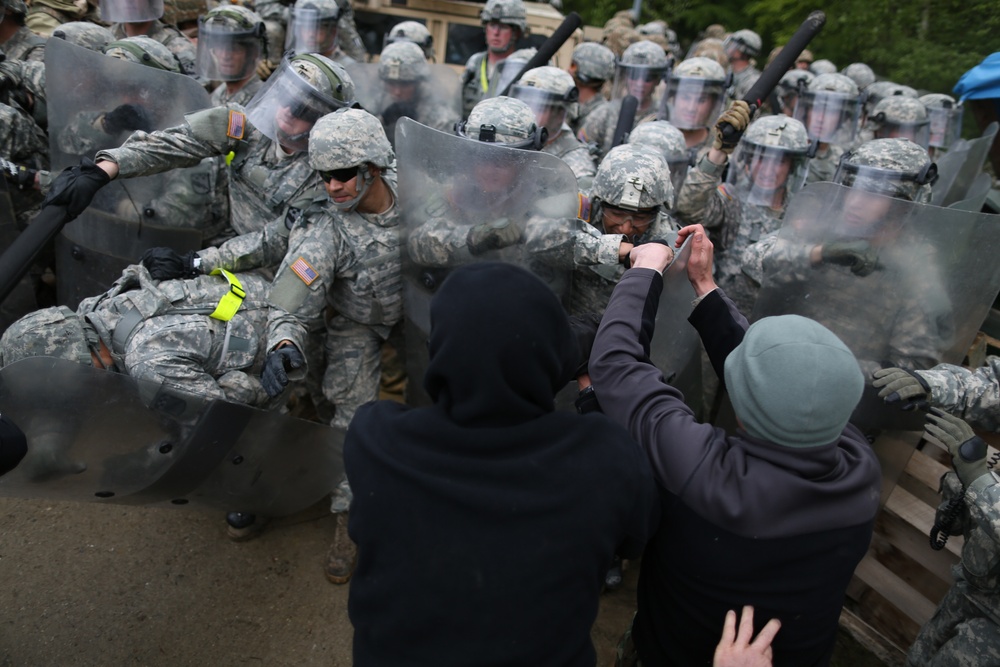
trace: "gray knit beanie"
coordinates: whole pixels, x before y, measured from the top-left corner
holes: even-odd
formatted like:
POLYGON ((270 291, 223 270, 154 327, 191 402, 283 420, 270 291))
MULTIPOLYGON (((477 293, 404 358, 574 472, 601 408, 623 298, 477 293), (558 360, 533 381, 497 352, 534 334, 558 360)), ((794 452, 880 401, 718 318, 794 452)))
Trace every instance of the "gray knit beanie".
POLYGON ((796 314, 764 318, 750 326, 743 341, 727 358, 725 364, 725 381, 736 414, 747 433, 757 438, 790 447, 809 447, 825 445, 838 439, 862 395, 864 380, 855 357, 838 337, 819 323, 796 314))

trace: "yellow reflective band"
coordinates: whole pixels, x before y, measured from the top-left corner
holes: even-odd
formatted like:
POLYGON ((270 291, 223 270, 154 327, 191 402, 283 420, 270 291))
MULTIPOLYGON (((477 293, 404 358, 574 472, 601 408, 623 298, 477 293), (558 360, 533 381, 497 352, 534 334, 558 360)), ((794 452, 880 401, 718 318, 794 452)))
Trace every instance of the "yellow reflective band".
POLYGON ((481 86, 481 90, 483 93, 487 93, 489 89, 487 73, 487 62, 488 56, 484 54, 484 56, 481 62, 480 80, 481 86))
POLYGON ((230 166, 232 162, 235 157, 235 151, 230 151, 225 157, 225 161, 227 166, 230 166))
POLYGON ((210 316, 215 319, 226 322, 230 321, 238 311, 246 295, 245 291, 237 277, 233 274, 223 269, 214 269, 210 275, 222 275, 228 281, 230 289, 220 300, 217 306, 210 316))

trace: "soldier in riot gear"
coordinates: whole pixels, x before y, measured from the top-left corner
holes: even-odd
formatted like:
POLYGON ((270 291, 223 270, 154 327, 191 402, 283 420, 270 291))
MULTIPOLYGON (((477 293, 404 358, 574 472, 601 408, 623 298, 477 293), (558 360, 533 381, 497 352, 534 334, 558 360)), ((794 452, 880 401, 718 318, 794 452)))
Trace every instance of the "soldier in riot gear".
POLYGON ((433 38, 426 26, 418 21, 403 21, 393 26, 390 30, 386 37, 386 45, 398 42, 411 42, 418 45, 422 50, 427 60, 433 62, 435 57, 433 49, 433 38))
POLYGON ((572 76, 579 92, 579 100, 576 115, 570 118, 570 126, 574 133, 578 132, 589 115, 602 106, 608 103, 603 94, 602 90, 606 82, 612 80, 615 70, 615 55, 608 47, 592 42, 583 42, 574 48, 571 63, 568 71, 572 76))
POLYGON ((71 0, 32 0, 24 19, 25 24, 32 32, 42 37, 52 36, 59 27, 67 23, 76 22, 98 25, 101 20, 99 12, 99 3, 95 0, 88 0, 82 4, 71 0))
POLYGON ((258 63, 267 56, 266 29, 262 18, 255 12, 240 5, 221 5, 199 18, 198 47, 198 74, 205 80, 222 82, 212 93, 211 99, 214 107, 230 103, 244 105, 250 101, 263 85, 256 71, 258 63))
POLYGON ((816 77, 806 69, 792 69, 781 77, 775 90, 775 95, 779 108, 770 110, 776 114, 780 113, 789 116, 793 116, 799 97, 808 89, 809 85, 816 77))
POLYGON ((451 131, 459 118, 455 105, 448 106, 437 98, 438 86, 423 52, 417 44, 407 41, 398 41, 386 45, 380 56, 378 66, 378 76, 384 91, 377 103, 377 108, 371 110, 382 120, 388 137, 393 140, 397 121, 403 117, 409 117, 420 123, 441 131, 451 131))
POLYGON ((805 125, 810 139, 818 142, 816 155, 810 162, 806 183, 832 180, 843 152, 852 146, 856 137, 862 100, 857 87, 853 80, 842 74, 831 73, 817 76, 799 97, 793 116, 805 125))
POLYGON ((102 52, 108 44, 115 40, 113 34, 106 28, 97 24, 85 21, 74 21, 61 24, 52 32, 52 36, 93 51, 102 52))
POLYGON ((468 117, 475 105, 486 96, 495 95, 501 92, 491 88, 491 80, 498 64, 514 53, 520 40, 528 34, 527 15, 523 0, 488 0, 480 15, 486 37, 487 51, 476 53, 471 56, 465 66, 462 91, 463 117, 468 117))
POLYGON ((327 198, 318 175, 309 165, 305 151, 310 131, 318 118, 336 109, 350 106, 354 100, 354 86, 343 67, 319 55, 306 54, 289 57, 244 110, 236 105, 221 106, 187 115, 184 125, 147 134, 134 135, 119 148, 98 152, 96 165, 88 159, 53 184, 52 202, 69 204, 69 215, 77 215, 89 204, 97 190, 113 178, 149 175, 196 164, 206 157, 233 155, 230 165, 230 224, 236 235, 258 230, 290 209, 301 210, 313 205, 323 205, 327 198))
POLYGON ((835 73, 837 72, 837 67, 833 62, 827 59, 821 59, 813 62, 810 66, 810 71, 817 76, 824 74, 835 73))
POLYGON ((176 28, 161 22, 164 11, 163 0, 100 0, 102 19, 111 23, 110 29, 115 38, 119 40, 129 37, 144 35, 160 43, 168 48, 180 64, 181 72, 196 77, 197 65, 197 55, 195 45, 182 33, 176 28))
POLYGON ((356 61, 340 49, 338 37, 339 31, 338 23, 344 12, 343 6, 336 0, 297 0, 292 8, 287 30, 285 48, 301 54, 308 53, 319 54, 342 64, 352 63, 356 61))
POLYGON ((678 198, 677 212, 681 219, 692 224, 702 224, 715 234, 717 250, 715 264, 716 280, 744 312, 749 312, 755 296, 741 276, 741 257, 744 250, 765 235, 777 230, 789 201, 802 185, 808 171, 808 163, 813 147, 801 122, 783 115, 763 117, 748 124, 749 110, 745 103, 739 100, 719 119, 746 131, 736 146, 725 145, 717 128, 713 147, 688 174, 678 198), (730 161, 727 182, 721 185, 721 170, 730 161))
POLYGON ((759 77, 761 72, 757 69, 755 60, 760 54, 762 43, 761 37, 756 33, 748 29, 741 29, 726 37, 724 44, 730 63, 733 76, 732 85, 729 90, 729 99, 734 100, 742 100, 759 77))
POLYGON ((45 38, 38 36, 25 26, 25 18, 28 10, 24 0, 3 0, 2 5, 3 15, 0 19, 0 46, 7 58, 15 60, 44 62, 45 38))
POLYGON ((864 63, 853 63, 845 67, 840 73, 852 79, 858 87, 859 91, 864 92, 872 84, 877 80, 871 67, 864 63))
MULTIPOLYGON (((627 143, 642 146, 646 146, 659 151, 669 167, 670 177, 674 195, 680 191, 689 168, 692 162, 693 154, 687 147, 683 132, 666 121, 651 121, 640 124, 631 131, 627 143)), ((675 202, 671 201, 671 210, 675 202)))
POLYGON ((932 157, 941 152, 945 151, 956 141, 960 138, 963 114, 963 105, 952 97, 948 95, 935 93, 922 96, 918 99, 925 106, 929 120, 929 140, 928 144, 932 157))
POLYGON ((873 138, 906 138, 925 148, 929 145, 930 124, 926 108, 917 98, 900 95, 894 95, 884 98, 876 104, 868 118, 868 122, 873 134, 873 138))
POLYGON ((582 142, 595 144, 601 159, 613 148, 611 144, 622 106, 622 100, 627 94, 637 98, 638 104, 635 115, 636 122, 655 113, 658 106, 652 95, 669 68, 669 60, 663 48, 651 41, 643 40, 630 45, 625 51, 617 65, 611 103, 590 114, 578 133, 578 137, 582 142))
POLYGON ((698 151, 711 141, 711 130, 722 109, 727 83, 725 70, 716 62, 708 58, 694 57, 680 62, 671 72, 667 80, 667 88, 664 98, 661 118, 683 131, 687 148, 698 151))
POLYGON ((578 91, 571 75, 557 67, 543 66, 529 71, 512 87, 511 96, 524 102, 534 111, 537 124, 547 130, 548 138, 541 150, 562 159, 573 171, 583 192, 589 191, 596 171, 589 149, 574 136, 566 124, 567 117, 572 116, 577 105, 578 91))

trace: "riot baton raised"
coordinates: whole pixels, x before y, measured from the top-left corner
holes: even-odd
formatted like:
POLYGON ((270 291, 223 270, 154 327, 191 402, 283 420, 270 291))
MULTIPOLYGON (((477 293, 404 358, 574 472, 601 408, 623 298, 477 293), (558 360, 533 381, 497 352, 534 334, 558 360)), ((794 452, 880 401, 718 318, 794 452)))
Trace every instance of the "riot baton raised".
MULTIPOLYGON (((777 85, 781 78, 795 63, 810 42, 820 31, 825 24, 826 18, 824 12, 817 10, 811 13, 799 28, 770 65, 764 70, 743 99, 751 108, 751 116, 777 85)), ((719 126, 725 143, 735 143, 736 131, 731 124, 724 122, 719 126)))
POLYGON ((553 33, 538 49, 536 53, 524 66, 521 70, 499 94, 499 96, 506 96, 510 89, 521 77, 525 72, 542 65, 546 64, 572 35, 574 31, 582 25, 582 18, 575 12, 571 12, 553 33))
POLYGON ((622 144, 633 127, 638 106, 638 99, 634 96, 628 95, 623 98, 617 123, 614 132, 611 147, 612 148, 622 144))

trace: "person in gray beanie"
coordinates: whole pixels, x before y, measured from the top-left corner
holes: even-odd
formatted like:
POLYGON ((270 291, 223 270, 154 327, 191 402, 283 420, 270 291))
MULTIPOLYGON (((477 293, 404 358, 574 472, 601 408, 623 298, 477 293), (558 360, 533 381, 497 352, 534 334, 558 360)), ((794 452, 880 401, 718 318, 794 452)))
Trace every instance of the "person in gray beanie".
POLYGON ((648 359, 663 280, 662 273, 673 257, 669 248, 660 244, 638 245, 630 254, 631 266, 616 286, 595 339, 589 364, 590 377, 603 411, 630 431, 649 457, 660 492, 661 527, 644 551, 637 590, 637 614, 619 649, 619 665, 709 665, 726 612, 751 604, 756 611, 755 632, 774 617, 782 624, 773 644, 773 665, 828 665, 831 656, 845 591, 854 570, 868 549, 880 497, 880 465, 864 436, 848 421, 862 393, 864 379, 855 357, 838 337, 815 321, 799 316, 766 317, 750 326, 712 278, 712 245, 701 225, 681 229, 677 246, 690 236, 693 245, 686 271, 697 296, 689 322, 697 329, 714 368, 728 390, 739 425, 733 433, 697 421, 680 394, 648 359))

